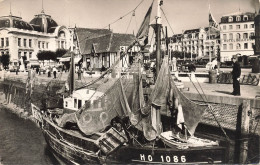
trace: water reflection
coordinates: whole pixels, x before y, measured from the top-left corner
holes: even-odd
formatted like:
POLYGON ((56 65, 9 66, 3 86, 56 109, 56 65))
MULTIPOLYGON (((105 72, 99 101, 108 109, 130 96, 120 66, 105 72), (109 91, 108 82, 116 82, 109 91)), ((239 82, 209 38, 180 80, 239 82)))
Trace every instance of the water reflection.
POLYGON ((32 121, 19 118, 17 115, 13 114, 7 110, 0 106, 0 155, 3 164, 34 164, 41 165, 56 164, 60 164, 49 150, 46 143, 41 131, 32 121))

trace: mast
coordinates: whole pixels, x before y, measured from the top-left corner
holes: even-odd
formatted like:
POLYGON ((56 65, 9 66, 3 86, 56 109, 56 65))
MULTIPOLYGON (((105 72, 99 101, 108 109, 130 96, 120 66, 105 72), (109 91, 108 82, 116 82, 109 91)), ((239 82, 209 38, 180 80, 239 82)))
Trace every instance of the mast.
POLYGON ((156 78, 158 77, 159 69, 160 71, 161 59, 161 31, 162 27, 161 18, 161 10, 160 6, 162 5, 162 0, 157 0, 157 13, 155 17, 156 21, 156 24, 152 24, 152 26, 154 29, 156 36, 156 40, 155 38, 156 44, 156 78))
MULTIPOLYGON (((210 24, 210 20, 209 23, 209 40, 208 38, 209 44, 209 62, 211 62, 211 43, 210 30, 211 25, 210 24)), ((210 1, 209 4, 209 14, 207 15, 210 15, 210 1)))

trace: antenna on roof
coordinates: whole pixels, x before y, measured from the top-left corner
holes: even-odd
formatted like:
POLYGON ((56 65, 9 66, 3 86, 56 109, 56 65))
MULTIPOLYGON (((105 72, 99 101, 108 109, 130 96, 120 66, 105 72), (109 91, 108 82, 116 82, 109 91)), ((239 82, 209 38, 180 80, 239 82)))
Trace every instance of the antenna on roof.
POLYGON ((42 1, 42 9, 41 13, 44 13, 43 0, 42 1))
POLYGON ((12 16, 11 5, 11 1, 10 4, 10 16, 12 16))

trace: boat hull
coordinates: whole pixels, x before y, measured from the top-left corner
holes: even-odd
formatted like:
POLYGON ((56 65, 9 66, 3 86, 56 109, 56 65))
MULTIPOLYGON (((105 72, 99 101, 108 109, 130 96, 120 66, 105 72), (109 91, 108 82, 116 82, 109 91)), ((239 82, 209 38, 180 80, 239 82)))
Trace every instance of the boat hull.
POLYGON ((148 146, 134 146, 124 145, 119 148, 111 153, 107 155, 101 155, 98 146, 93 139, 83 138, 78 137, 72 135, 68 133, 63 129, 58 127, 53 123, 48 120, 43 119, 43 133, 47 143, 53 152, 61 158, 70 163, 77 164, 85 164, 90 163, 101 164, 110 163, 143 163, 178 164, 192 164, 215 163, 227 163, 226 160, 226 147, 215 146, 207 147, 200 147, 184 149, 172 148, 153 148, 152 145, 148 146))

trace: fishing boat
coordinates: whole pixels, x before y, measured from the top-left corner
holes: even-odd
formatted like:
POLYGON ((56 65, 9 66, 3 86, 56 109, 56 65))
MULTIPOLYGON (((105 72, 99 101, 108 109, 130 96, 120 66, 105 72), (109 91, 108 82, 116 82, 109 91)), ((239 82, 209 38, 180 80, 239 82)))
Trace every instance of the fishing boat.
MULTIPOLYGON (((168 55, 165 55, 162 59, 160 54, 161 34, 160 8, 162 3, 158 0, 156 5, 157 11, 156 22, 151 26, 154 28, 156 36, 156 50, 157 54, 156 67, 156 79, 155 84, 150 87, 151 94, 144 96, 142 81, 141 65, 140 64, 141 52, 135 59, 133 66, 131 66, 133 77, 129 78, 124 75, 115 80, 114 84, 98 98, 83 106, 78 111, 71 113, 65 113, 62 115, 50 115, 48 109, 41 111, 42 131, 48 145, 53 154, 69 164, 81 164, 96 163, 94 164, 131 163, 186 164, 221 163, 227 163, 228 148, 225 142, 210 138, 195 137, 195 130, 205 110, 210 109, 207 103, 196 103, 186 97, 178 86, 179 81, 175 82, 170 73, 168 55), (171 113, 170 117, 162 117, 162 113, 171 113)), ((136 36, 136 40, 132 45, 136 45, 143 46, 147 39, 151 13, 153 5, 153 3, 148 10, 143 22, 136 36)), ((120 59, 97 79, 83 86, 82 89, 89 87, 109 74, 115 67, 120 59)), ((120 58, 125 58, 123 53, 120 58)))

